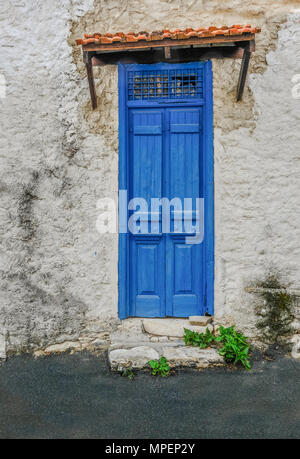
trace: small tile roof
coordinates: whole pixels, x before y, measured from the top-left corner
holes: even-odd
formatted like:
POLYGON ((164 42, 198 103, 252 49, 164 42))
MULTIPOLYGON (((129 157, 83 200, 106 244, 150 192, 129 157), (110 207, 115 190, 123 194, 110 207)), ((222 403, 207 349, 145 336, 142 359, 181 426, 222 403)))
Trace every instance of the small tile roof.
POLYGON ((134 32, 123 33, 123 32, 100 34, 101 33, 85 34, 83 39, 76 39, 76 45, 101 44, 112 44, 122 42, 132 43, 142 41, 162 41, 166 39, 183 40, 195 37, 202 38, 228 36, 237 36, 237 40, 241 35, 254 34, 260 32, 261 29, 248 24, 246 25, 234 25, 230 27, 226 26, 218 27, 213 26, 206 28, 197 28, 199 29, 187 28, 184 30, 177 29, 173 31, 167 29, 160 31, 155 31, 150 33, 144 31, 136 33, 134 32))

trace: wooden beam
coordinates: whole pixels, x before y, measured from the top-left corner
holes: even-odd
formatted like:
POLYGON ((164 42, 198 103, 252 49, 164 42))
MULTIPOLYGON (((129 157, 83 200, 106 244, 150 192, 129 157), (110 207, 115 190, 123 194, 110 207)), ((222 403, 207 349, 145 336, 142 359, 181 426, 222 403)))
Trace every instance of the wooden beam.
POLYGON ((126 64, 136 63, 139 64, 150 64, 154 62, 164 62, 175 63, 205 60, 214 58, 219 59, 229 58, 234 59, 242 59, 244 51, 243 48, 236 46, 229 46, 225 47, 208 47, 181 49, 183 48, 172 48, 172 53, 169 59, 166 58, 163 48, 145 51, 132 51, 128 52, 124 51, 112 53, 99 53, 101 54, 87 53, 92 55, 91 60, 93 66, 113 65, 119 62, 126 64))
POLYGON ((165 59, 169 60, 171 57, 171 48, 169 47, 164 47, 164 51, 165 59))
POLYGON ((97 108, 97 99, 94 81, 93 74, 93 69, 91 60, 89 60, 86 64, 87 73, 89 86, 91 99, 92 106, 93 110, 97 108))
POLYGON ((255 52, 255 39, 254 39, 250 41, 249 44, 249 51, 251 52, 255 52))
POLYGON ((248 68, 251 55, 250 46, 246 46, 248 47, 245 47, 242 60, 239 77, 237 91, 237 101, 239 101, 242 99, 248 68))
POLYGON ((255 39, 255 34, 248 33, 244 35, 215 36, 213 37, 205 37, 201 38, 197 37, 181 40, 167 39, 162 40, 150 41, 143 40, 136 42, 117 42, 105 44, 97 43, 91 43, 84 45, 82 45, 83 51, 111 51, 111 52, 123 50, 138 49, 152 48, 165 47, 187 46, 201 44, 229 43, 242 42, 248 42, 255 39))

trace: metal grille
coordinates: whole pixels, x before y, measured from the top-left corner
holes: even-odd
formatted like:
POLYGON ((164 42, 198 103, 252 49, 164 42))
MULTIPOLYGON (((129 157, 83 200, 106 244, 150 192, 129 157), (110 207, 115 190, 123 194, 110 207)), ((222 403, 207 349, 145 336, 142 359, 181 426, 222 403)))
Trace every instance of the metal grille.
POLYGON ((137 71, 128 71, 128 99, 133 100, 173 99, 202 98, 203 96, 203 72, 201 68, 196 69, 153 70, 137 71))

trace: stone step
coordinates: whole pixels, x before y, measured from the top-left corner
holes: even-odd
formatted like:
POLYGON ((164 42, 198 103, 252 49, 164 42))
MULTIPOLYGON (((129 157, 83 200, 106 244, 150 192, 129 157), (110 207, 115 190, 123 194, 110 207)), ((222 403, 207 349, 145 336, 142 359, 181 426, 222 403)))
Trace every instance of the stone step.
POLYGON ((145 332, 152 335, 174 337, 184 337, 184 328, 186 328, 199 333, 205 333, 207 327, 211 331, 213 331, 213 325, 209 323, 205 326, 192 325, 188 319, 171 319, 164 318, 162 319, 143 319, 143 327, 145 332))
POLYGON ((148 368, 148 360, 156 360, 163 356, 166 357, 168 364, 172 367, 189 367, 204 368, 215 365, 220 365, 224 363, 223 359, 215 348, 202 349, 188 346, 180 345, 174 342, 168 343, 156 343, 150 346, 141 346, 136 345, 132 347, 122 348, 110 348, 108 353, 109 363, 112 370, 121 371, 125 368, 139 369, 148 368))
POLYGON ((112 370, 119 371, 126 368, 139 369, 146 367, 148 361, 154 359, 158 359, 159 355, 157 351, 151 347, 145 346, 140 346, 127 349, 122 348, 118 349, 110 350, 108 356, 110 365, 112 370))
POLYGON ((206 326, 213 321, 213 317, 211 316, 190 316, 189 319, 189 323, 192 325, 202 326, 206 326))
POLYGON ((187 346, 178 346, 173 348, 167 347, 162 349, 162 353, 166 358, 169 364, 173 367, 188 367, 205 368, 214 365, 219 364, 224 364, 224 359, 220 356, 216 348, 203 349, 187 346))
POLYGON ((154 342, 150 341, 147 342, 135 340, 129 341, 120 341, 116 340, 112 342, 108 349, 109 351, 117 349, 130 349, 136 347, 143 346, 150 347, 156 349, 161 349, 163 345, 165 347, 169 347, 184 346, 184 340, 179 338, 171 341, 169 340, 161 342, 161 341, 154 342))

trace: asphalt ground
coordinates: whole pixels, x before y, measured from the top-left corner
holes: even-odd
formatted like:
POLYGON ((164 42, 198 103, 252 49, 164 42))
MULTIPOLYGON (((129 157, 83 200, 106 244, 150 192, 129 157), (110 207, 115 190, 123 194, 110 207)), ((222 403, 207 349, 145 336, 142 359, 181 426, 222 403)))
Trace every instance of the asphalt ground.
POLYGON ((250 370, 217 367, 201 371, 180 369, 168 378, 155 377, 150 374, 139 372, 133 380, 110 372, 106 359, 92 353, 82 352, 71 355, 67 354, 55 355, 36 359, 29 355, 12 357, 0 366, 0 438, 50 438, 54 438, 155 439, 258 438, 299 438, 300 426, 300 361, 280 356, 270 362, 258 357, 250 370))

